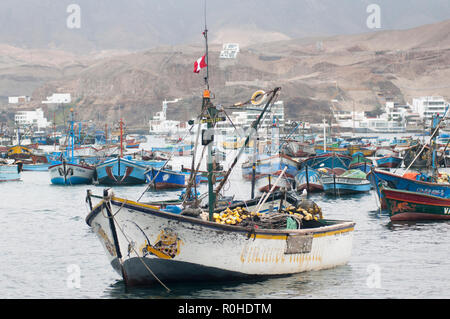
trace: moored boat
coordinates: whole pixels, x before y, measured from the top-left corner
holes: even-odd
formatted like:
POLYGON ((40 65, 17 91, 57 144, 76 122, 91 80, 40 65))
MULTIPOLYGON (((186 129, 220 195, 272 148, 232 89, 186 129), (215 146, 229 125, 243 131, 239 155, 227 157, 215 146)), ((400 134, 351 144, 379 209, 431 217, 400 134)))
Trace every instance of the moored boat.
POLYGON ((308 192, 323 192, 323 186, 320 178, 322 174, 317 170, 306 166, 300 170, 298 174, 294 178, 297 191, 301 193, 304 189, 308 192))
POLYGON ((391 155, 389 155, 379 158, 377 158, 376 161, 377 167, 393 168, 397 168, 401 166, 403 159, 402 157, 399 157, 391 155))
POLYGON ((310 157, 300 162, 300 169, 306 166, 316 169, 323 168, 327 168, 332 169, 339 168, 344 170, 348 170, 352 157, 345 155, 334 153, 326 153, 324 154, 310 157))
POLYGON ((450 220, 450 199, 426 194, 422 193, 403 190, 393 189, 388 187, 382 186, 381 191, 386 201, 386 205, 390 215, 390 219, 393 221, 429 220, 450 220))
POLYGON ((84 164, 81 164, 73 162, 68 162, 64 159, 61 163, 54 165, 48 166, 48 171, 50 175, 50 180, 52 184, 59 185, 66 185, 89 184, 92 182, 94 175, 95 171, 95 167, 84 164))
MULTIPOLYGON (((108 195, 94 207, 86 219, 87 224, 93 229, 105 249, 111 265, 124 279, 127 285, 152 285, 162 283, 190 281, 209 281, 247 279, 290 274, 313 270, 325 269, 346 264, 351 256, 354 223, 344 221, 320 220, 320 227, 293 229, 270 229, 246 227, 219 223, 189 216, 162 211, 157 207, 136 202, 122 198, 108 195), (121 214, 114 214, 120 210, 121 214)), ((253 201, 253 205, 257 204, 258 198, 253 201)))
POLYGON ((92 182, 95 171, 95 167, 83 162, 78 158, 74 157, 74 143, 75 137, 73 128, 74 124, 73 115, 73 109, 71 109, 70 132, 69 144, 64 153, 61 153, 59 160, 54 164, 50 165, 48 168, 51 183, 57 185, 66 185, 89 184, 92 182))
POLYGON ((402 176, 373 168, 367 175, 367 179, 369 180, 376 191, 380 203, 382 208, 387 208, 383 193, 381 191, 380 186, 383 184, 387 185, 394 189, 416 192, 422 193, 444 198, 450 198, 450 184, 446 183, 437 183, 430 180, 426 181, 426 176, 422 174, 416 174, 414 178, 408 176, 402 176))
POLYGON ((16 181, 20 181, 20 172, 17 165, 0 165, 0 182, 16 181))
POLYGON ((322 175, 321 180, 325 193, 330 194, 338 195, 349 194, 355 194, 362 193, 370 191, 371 187, 370 181, 366 180, 366 174, 359 170, 353 169, 345 172, 339 176, 331 175, 322 175))
POLYGON ((99 184, 104 185, 120 185, 124 186, 133 185, 143 184, 146 182, 146 178, 145 173, 148 167, 137 162, 129 159, 124 158, 119 156, 119 157, 108 160, 96 166, 97 179, 99 184))
POLYGON ((158 189, 177 189, 186 187, 186 174, 166 169, 156 169, 152 167, 146 171, 146 177, 147 183, 151 183, 153 184, 151 188, 158 189))

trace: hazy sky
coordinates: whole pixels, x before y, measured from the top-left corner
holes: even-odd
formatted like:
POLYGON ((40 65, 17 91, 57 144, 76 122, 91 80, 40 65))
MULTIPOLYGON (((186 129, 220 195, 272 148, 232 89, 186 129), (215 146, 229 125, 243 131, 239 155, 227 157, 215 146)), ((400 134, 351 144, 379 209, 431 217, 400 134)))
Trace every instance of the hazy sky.
POLYGON ((213 32, 226 28, 251 28, 264 31, 275 31, 292 38, 323 35, 358 33, 389 29, 403 29, 450 19, 450 0, 444 0, 270 0, 231 0, 225 1, 213 0, 0 0, 0 42, 23 47, 58 48, 79 51, 85 51, 107 49, 142 49, 160 45, 171 45, 201 41, 201 33, 204 23, 204 5, 206 1, 208 29, 213 32), (367 20, 373 12, 369 10, 374 4, 379 8, 379 28, 368 28, 367 20))

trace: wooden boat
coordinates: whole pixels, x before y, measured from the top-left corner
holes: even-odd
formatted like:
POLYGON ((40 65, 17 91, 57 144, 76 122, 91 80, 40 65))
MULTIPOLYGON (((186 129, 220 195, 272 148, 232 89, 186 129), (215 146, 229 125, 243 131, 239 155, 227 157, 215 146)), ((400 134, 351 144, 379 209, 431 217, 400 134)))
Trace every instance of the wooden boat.
POLYGON ((344 170, 348 170, 351 160, 352 162, 352 157, 345 155, 334 153, 326 153, 324 154, 310 157, 300 162, 300 169, 306 166, 316 169, 323 168, 328 168, 332 169, 339 168, 344 170))
POLYGON ((372 149, 358 145, 353 144, 348 146, 347 147, 348 153, 351 157, 352 156, 356 153, 360 153, 364 156, 366 157, 370 157, 373 156, 376 151, 375 149, 372 149))
POLYGON ((48 167, 48 171, 50 175, 50 180, 52 184, 59 185, 66 185, 89 184, 92 182, 94 175, 95 171, 95 167, 83 164, 77 164, 73 162, 67 162, 64 159, 60 164, 52 165, 48 167))
POLYGON ((20 181, 20 173, 17 165, 0 165, 0 182, 16 181, 20 181))
POLYGON ((322 175, 321 180, 323 187, 325 193, 330 194, 338 195, 351 194, 355 194, 362 193, 370 191, 371 187, 370 181, 366 180, 366 174, 359 170, 354 169, 344 172, 341 176, 329 175, 322 175))
POLYGON ((147 183, 153 182, 152 188, 159 190, 162 189, 177 189, 186 187, 186 174, 166 169, 156 169, 152 167, 146 171, 146 175, 147 183))
MULTIPOLYGON (((273 174, 269 174, 265 175, 259 175, 259 176, 255 178, 255 186, 258 191, 262 193, 267 193, 271 190, 274 183, 279 175, 273 174)), ((290 190, 292 189, 293 179, 288 177, 283 176, 280 180, 277 186, 275 186, 274 190, 277 191, 281 189, 290 190)))
MULTIPOLYGON (((298 162, 292 158, 288 156, 281 154, 270 156, 257 156, 255 163, 256 177, 268 175, 274 175, 278 176, 285 167, 287 168, 285 176, 289 178, 293 178, 298 172, 298 162)), ((252 167, 253 163, 250 159, 242 164, 242 174, 245 179, 250 180, 252 179, 253 173, 252 167)))
POLYGON ((349 169, 358 169, 366 173, 368 173, 373 165, 373 164, 372 160, 365 157, 362 152, 357 152, 352 155, 352 161, 350 162, 349 169))
POLYGON ((414 145, 405 150, 404 157, 404 163, 405 167, 410 167, 414 169, 423 169, 431 166, 432 154, 433 150, 427 145, 423 146, 419 144, 414 145), (418 157, 416 156, 421 153, 418 157))
POLYGON ((98 183, 102 185, 120 185, 124 186, 133 185, 144 184, 146 181, 146 177, 145 173, 149 167, 144 165, 140 164, 135 161, 118 156, 119 157, 108 160, 96 166, 96 171, 98 183))
POLYGON ((307 143, 294 140, 290 139, 289 139, 284 142, 283 148, 282 148, 281 152, 284 154, 291 157, 306 157, 310 156, 315 155, 315 152, 314 145, 307 143))
POLYGON ((48 168, 52 165, 48 163, 46 164, 30 164, 24 163, 22 167, 22 170, 25 171, 48 171, 48 168))
MULTIPOLYGON (((437 172, 436 146, 435 141, 436 135, 442 122, 445 116, 441 118, 438 116, 433 118, 433 132, 430 139, 432 147, 425 145, 419 150, 415 151, 415 157, 411 161, 407 167, 407 171, 410 167, 414 167, 415 161, 424 154, 428 154, 425 156, 431 158, 430 162, 431 166, 426 165, 426 168, 431 170, 431 174, 417 173, 411 176, 411 172, 406 171, 403 176, 401 176, 380 170, 373 169, 367 174, 367 178, 376 190, 377 195, 382 209, 387 208, 387 204, 382 187, 387 187, 401 191, 406 191, 434 196, 446 199, 450 198, 450 186, 448 176, 444 179, 440 178, 444 175, 437 172)), ((447 113, 448 109, 447 106, 445 114, 447 113)))
POLYGON ((377 167, 392 168, 397 168, 401 166, 403 159, 403 158, 391 155, 390 155, 379 158, 377 158, 376 161, 377 167))
POLYGON ((450 184, 446 183, 438 183, 426 180, 425 176, 421 174, 417 174, 415 178, 413 179, 407 176, 402 176, 373 168, 367 175, 367 179, 369 180, 376 191, 380 204, 384 210, 387 206, 383 194, 380 188, 381 184, 387 185, 394 189, 421 193, 444 198, 450 198, 450 184), (420 180, 422 176, 423 180, 420 180))
POLYGON ((317 170, 306 166, 300 170, 298 174, 294 178, 297 191, 301 193, 304 189, 308 192, 323 192, 323 186, 320 178, 322 174, 317 170))
POLYGON ((382 186, 381 191, 386 201, 387 207, 392 221, 430 220, 450 220, 450 199, 417 192, 413 192, 404 190, 394 189, 388 187, 382 186))
POLYGON ((87 164, 74 157, 74 150, 73 109, 71 109, 70 134, 70 144, 63 155, 62 153, 60 159, 56 164, 49 165, 48 170, 51 183, 57 185, 66 185, 89 184, 92 182, 95 171, 95 167, 87 164))
MULTIPOLYGON (((108 192, 103 199, 93 207, 86 219, 87 224, 95 231, 107 254, 111 265, 123 278, 127 285, 154 285, 160 282, 164 283, 190 281, 212 281, 246 279, 290 274, 313 270, 326 269, 346 264, 351 256, 354 222, 339 221, 322 219, 319 227, 295 229, 272 229, 241 227, 163 211, 157 207, 114 196, 108 192)), ((246 203, 250 210, 257 204, 260 198, 256 198, 251 202, 246 203)))
POLYGON ((100 185, 118 185, 125 186, 143 184, 146 182, 146 171, 148 170, 149 166, 132 159, 123 157, 123 121, 120 119, 120 153, 118 157, 107 160, 97 165, 96 168, 97 180, 100 185))
POLYGON ((130 141, 126 141, 126 145, 125 147, 130 149, 134 149, 139 148, 140 144, 140 142, 137 142, 133 140, 128 140, 130 141))

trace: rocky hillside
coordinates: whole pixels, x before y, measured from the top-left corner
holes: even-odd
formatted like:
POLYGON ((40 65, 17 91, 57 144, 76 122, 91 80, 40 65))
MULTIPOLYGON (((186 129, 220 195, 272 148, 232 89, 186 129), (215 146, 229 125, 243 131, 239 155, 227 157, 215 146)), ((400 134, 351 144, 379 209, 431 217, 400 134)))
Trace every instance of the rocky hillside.
MULTIPOLYGON (((349 110, 378 111, 387 98, 400 102, 411 101, 411 97, 423 95, 441 95, 450 98, 450 19, 443 22, 407 30, 372 32, 354 35, 293 39, 288 39, 271 32, 271 41, 243 46, 236 60, 219 59, 220 41, 212 42, 210 48, 210 86, 215 96, 214 103, 225 105, 247 100, 256 89, 269 90, 277 85, 282 88, 280 99, 284 100, 287 111, 287 118, 320 121, 322 117, 330 115, 330 107, 349 110)), ((170 119, 188 120, 199 111, 201 104, 201 93, 204 87, 204 70, 199 74, 193 73, 193 62, 204 53, 201 45, 180 45, 161 47, 133 53, 113 52, 108 51, 96 56, 81 56, 62 52, 41 51, 34 53, 32 62, 25 63, 27 51, 22 52, 16 65, 0 69, 0 80, 3 84, 2 93, 10 92, 21 83, 25 83, 24 88, 30 90, 36 107, 45 97, 57 92, 72 93, 79 116, 104 123, 116 121, 121 116, 129 123, 138 126, 145 125, 154 112, 159 111, 163 99, 182 98, 181 102, 169 105, 168 115, 170 119)), ((218 32, 216 36, 230 35, 231 29, 226 32, 218 32)), ((212 29, 209 34, 214 38, 212 29)))

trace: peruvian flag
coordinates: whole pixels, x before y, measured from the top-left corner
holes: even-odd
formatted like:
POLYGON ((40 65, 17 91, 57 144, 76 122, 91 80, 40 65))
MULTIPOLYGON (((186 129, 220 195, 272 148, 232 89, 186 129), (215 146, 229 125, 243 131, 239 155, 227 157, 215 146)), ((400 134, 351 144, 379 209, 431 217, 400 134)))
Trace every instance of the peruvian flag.
POLYGON ((206 61, 206 55, 205 55, 200 58, 194 63, 194 73, 199 73, 200 69, 201 69, 207 66, 206 61))

